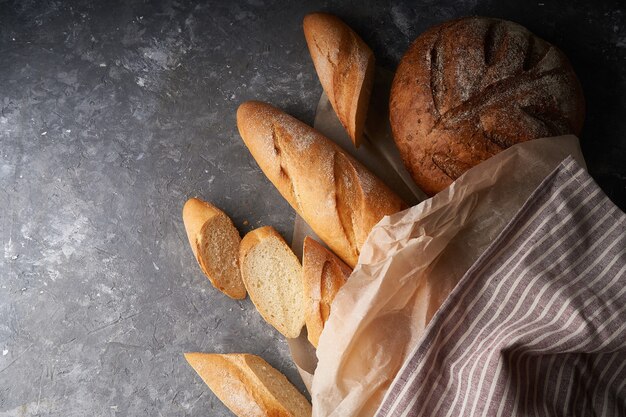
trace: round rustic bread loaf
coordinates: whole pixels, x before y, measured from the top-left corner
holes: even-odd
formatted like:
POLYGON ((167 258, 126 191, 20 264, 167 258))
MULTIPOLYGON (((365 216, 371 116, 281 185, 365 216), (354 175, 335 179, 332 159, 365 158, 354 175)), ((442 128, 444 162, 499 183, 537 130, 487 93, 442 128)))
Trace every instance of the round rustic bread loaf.
POLYGON ((580 134, 584 117, 584 99, 581 87, 571 66, 562 52, 516 23, 492 18, 470 17, 444 23, 430 29, 417 38, 401 60, 393 82, 390 99, 390 121, 394 137, 404 162, 415 181, 426 193, 433 195, 446 187, 468 169, 508 147, 527 140, 570 133, 580 134))

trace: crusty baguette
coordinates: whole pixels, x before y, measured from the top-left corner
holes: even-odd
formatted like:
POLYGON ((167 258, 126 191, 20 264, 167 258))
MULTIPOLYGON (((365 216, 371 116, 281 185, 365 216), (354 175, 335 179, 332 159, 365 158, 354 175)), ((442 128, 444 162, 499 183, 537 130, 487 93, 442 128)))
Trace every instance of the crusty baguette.
POLYGON ((291 384, 283 374, 274 368, 261 358, 250 354, 224 354, 186 353, 185 358, 217 397, 236 415, 240 417, 311 417, 311 406, 304 396, 291 384))
POLYGON ((348 266, 335 255, 313 239, 307 236, 304 241, 303 250, 303 282, 306 311, 305 319, 309 341, 316 347, 321 333, 330 314, 331 304, 340 288, 345 284, 352 271, 348 266))
POLYGON ((326 13, 311 13, 304 18, 303 27, 305 36, 312 59, 322 86, 339 119, 347 131, 356 147, 360 144, 364 126, 374 78, 375 60, 372 51, 358 35, 347 25, 337 17, 326 13))
POLYGON ((245 235, 241 243, 239 254, 241 273, 244 283, 252 301, 263 318, 286 337, 292 338, 298 337, 304 324, 305 309, 301 276, 302 272, 301 264, 288 245, 276 230, 270 226, 265 226, 254 230, 245 235))
POLYGON ((190 198, 183 207, 183 220, 191 248, 195 257, 204 273, 215 287, 230 297, 236 299, 243 299, 246 295, 246 290, 241 277, 238 262, 238 251, 241 238, 230 218, 222 211, 209 203, 196 198, 190 198))
POLYGON ((240 134, 255 159, 265 174, 292 206, 326 244, 352 268, 356 265, 361 248, 373 226, 384 216, 395 213, 405 208, 405 203, 392 191, 370 172, 333 142, 312 128, 274 107, 265 103, 250 101, 240 105, 237 114, 237 122, 240 134))

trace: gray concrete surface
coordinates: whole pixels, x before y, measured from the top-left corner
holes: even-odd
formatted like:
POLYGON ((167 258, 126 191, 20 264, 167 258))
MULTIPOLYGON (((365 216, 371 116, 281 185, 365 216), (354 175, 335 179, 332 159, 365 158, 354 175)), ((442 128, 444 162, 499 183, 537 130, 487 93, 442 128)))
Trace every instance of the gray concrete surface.
POLYGON ((185 199, 196 195, 212 201, 231 215, 242 234, 260 225, 272 225, 289 238, 295 214, 264 177, 236 134, 235 111, 240 102, 253 98, 271 102, 311 124, 321 91, 300 29, 304 14, 320 9, 338 14, 356 29, 372 47, 381 66, 393 69, 411 40, 430 25, 458 16, 479 14, 513 19, 562 48, 570 57, 585 89, 588 111, 582 145, 592 175, 623 210, 626 206, 626 22, 619 2, 527 1, 502 2, 485 0, 402 2, 287 2, 255 0, 231 2, 143 1, 0 1, 0 334, 0 416, 226 416, 230 414, 183 360, 183 351, 246 352, 260 354, 302 388, 283 339, 259 317, 248 299, 236 303, 214 290, 196 265, 186 240, 180 214, 185 199))

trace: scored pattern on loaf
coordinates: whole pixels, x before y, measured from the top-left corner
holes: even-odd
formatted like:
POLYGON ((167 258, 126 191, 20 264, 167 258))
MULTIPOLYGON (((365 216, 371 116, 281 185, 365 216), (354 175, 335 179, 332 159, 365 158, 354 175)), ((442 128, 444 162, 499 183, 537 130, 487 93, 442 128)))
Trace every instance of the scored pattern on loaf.
POLYGON ((244 141, 261 168, 268 178, 292 206, 333 251, 350 266, 356 265, 360 248, 372 228, 383 216, 395 213, 405 208, 403 201, 382 182, 334 143, 312 128, 276 108, 262 102, 246 102, 240 106, 237 115, 238 128, 244 141))
POLYGON ((273 123, 271 127, 273 143, 275 154, 279 164, 279 175, 282 181, 286 183, 288 187, 286 191, 290 196, 292 201, 297 205, 297 210, 301 207, 299 199, 292 180, 289 174, 287 166, 283 163, 282 150, 284 146, 284 140, 290 140, 289 136, 285 134, 284 129, 273 123))
POLYGON ((350 120, 345 116, 352 113, 352 108, 356 106, 356 102, 352 102, 357 98, 358 93, 354 90, 360 86, 359 79, 360 74, 355 72, 353 69, 360 66, 357 41, 353 32, 349 32, 341 38, 338 51, 349 51, 348 59, 340 60, 337 62, 329 61, 334 68, 333 75, 333 86, 334 94, 332 98, 336 107, 341 115, 337 117, 351 135, 354 135, 354 127, 350 125, 350 120))
POLYGON ((430 194, 437 193, 468 169, 502 150, 520 142, 541 137, 556 136, 569 133, 580 134, 584 114, 584 101, 580 85, 566 57, 556 48, 515 23, 497 19, 481 18, 465 18, 435 26, 417 38, 401 61, 393 83, 390 104, 390 117, 395 140, 408 169, 420 187, 430 194))
POLYGON ((357 177, 351 164, 341 154, 335 153, 333 156, 333 170, 335 189, 335 200, 336 208, 342 229, 349 244, 349 250, 354 257, 358 257, 358 246, 354 224, 359 222, 354 218, 359 214, 354 210, 355 206, 359 207, 360 196, 358 194, 359 185, 357 177))
POLYGON ((373 82, 374 60, 373 53, 361 38, 347 25, 337 17, 326 13, 312 13, 304 17, 303 26, 305 36, 317 74, 327 96, 339 120, 348 133, 354 144, 358 147, 361 141, 373 82))
POLYGON ((442 98, 441 97, 444 91, 444 87, 442 78, 443 70, 441 66, 441 62, 438 58, 438 54, 437 47, 439 39, 435 42, 435 46, 430 50, 430 65, 431 69, 430 74, 430 84, 432 93, 432 97, 435 111, 438 117, 440 115, 440 111, 442 98))

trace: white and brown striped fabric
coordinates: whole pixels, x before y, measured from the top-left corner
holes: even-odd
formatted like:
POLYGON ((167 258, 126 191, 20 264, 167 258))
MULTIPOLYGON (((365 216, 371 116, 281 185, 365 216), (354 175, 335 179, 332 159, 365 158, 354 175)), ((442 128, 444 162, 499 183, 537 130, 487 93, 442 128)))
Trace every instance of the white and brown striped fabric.
POLYGON ((568 158, 546 178, 496 240, 468 271, 430 322, 422 340, 395 379, 377 412, 377 416, 626 416, 626 215, 613 205, 585 171, 572 158, 568 158))

